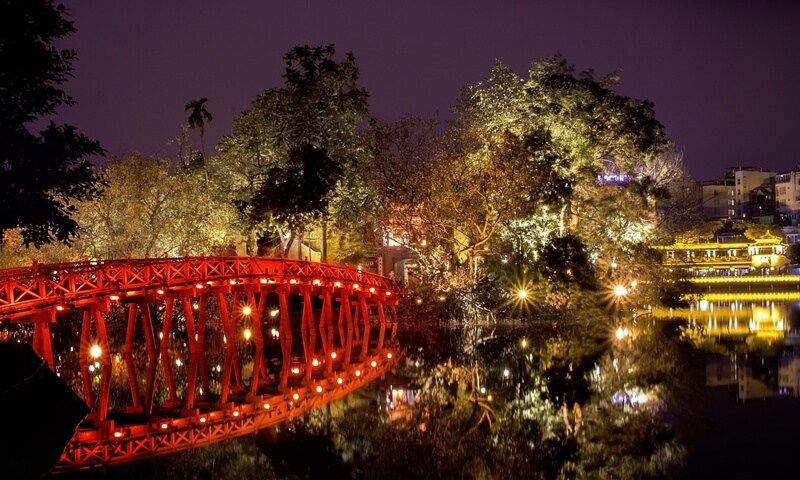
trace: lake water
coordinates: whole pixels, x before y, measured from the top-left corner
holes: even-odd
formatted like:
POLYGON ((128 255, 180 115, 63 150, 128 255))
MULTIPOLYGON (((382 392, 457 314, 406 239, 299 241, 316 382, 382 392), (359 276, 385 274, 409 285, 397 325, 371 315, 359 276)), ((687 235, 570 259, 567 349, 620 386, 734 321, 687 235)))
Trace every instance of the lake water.
POLYGON ((787 448, 782 435, 800 425, 800 369, 797 331, 800 326, 800 303, 796 299, 764 299, 699 301, 684 311, 653 310, 623 319, 594 313, 581 316, 551 315, 528 321, 441 322, 406 325, 397 334, 405 355, 397 369, 369 388, 300 419, 241 440, 107 471, 80 472, 63 478, 237 478, 462 478, 466 476, 497 478, 611 477, 616 478, 759 478, 769 475, 793 475, 793 467, 778 454, 787 448))

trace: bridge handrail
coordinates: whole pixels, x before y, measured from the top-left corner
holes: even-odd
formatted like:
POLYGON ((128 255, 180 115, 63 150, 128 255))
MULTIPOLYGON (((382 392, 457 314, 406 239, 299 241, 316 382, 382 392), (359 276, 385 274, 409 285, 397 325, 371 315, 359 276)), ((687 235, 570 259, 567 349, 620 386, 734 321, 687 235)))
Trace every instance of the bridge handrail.
POLYGON ((305 284, 318 280, 322 282, 344 282, 347 288, 358 283, 359 288, 372 289, 397 293, 399 289, 394 282, 379 275, 348 266, 277 258, 232 256, 228 257, 197 257, 96 260, 55 264, 36 264, 29 267, 0 270, 0 318, 32 306, 45 307, 103 295, 145 289, 186 287, 195 284, 203 285, 220 281, 251 282, 255 280, 273 283, 287 283, 293 281, 305 284))

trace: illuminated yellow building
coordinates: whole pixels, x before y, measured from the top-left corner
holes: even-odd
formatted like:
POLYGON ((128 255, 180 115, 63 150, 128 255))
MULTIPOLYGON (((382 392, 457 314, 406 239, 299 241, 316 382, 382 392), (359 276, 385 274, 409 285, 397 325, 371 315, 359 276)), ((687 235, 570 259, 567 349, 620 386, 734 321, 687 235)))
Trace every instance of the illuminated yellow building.
POLYGON ((752 273, 763 274, 768 274, 783 270, 790 263, 787 256, 788 246, 779 238, 772 237, 745 242, 717 242, 684 244, 680 243, 667 246, 655 246, 664 253, 664 261, 666 265, 690 272, 696 276, 738 276, 752 273))

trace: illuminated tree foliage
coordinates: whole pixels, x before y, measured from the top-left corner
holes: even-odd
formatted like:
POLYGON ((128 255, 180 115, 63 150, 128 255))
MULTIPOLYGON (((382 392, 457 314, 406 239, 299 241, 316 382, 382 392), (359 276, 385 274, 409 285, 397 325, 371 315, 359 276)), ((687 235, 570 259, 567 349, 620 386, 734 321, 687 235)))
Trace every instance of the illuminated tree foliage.
POLYGON ((357 85, 359 73, 353 54, 349 52, 341 62, 334 60, 335 48, 330 45, 322 47, 297 46, 284 56, 286 67, 284 88, 266 90, 253 102, 252 107, 235 120, 232 134, 224 138, 218 148, 220 154, 216 162, 225 183, 253 225, 268 225, 279 230, 282 239, 284 232, 291 234, 286 247, 315 222, 324 219, 336 187, 349 170, 357 155, 356 126, 366 117, 368 93, 357 85))
POLYGON ((82 232, 76 247, 85 255, 104 258, 124 258, 129 254, 136 258, 151 257, 213 254, 223 252, 231 244, 236 217, 235 208, 224 200, 213 182, 206 186, 201 172, 181 169, 172 174, 170 161, 132 154, 125 157, 110 159, 100 176, 107 185, 106 193, 101 198, 82 204, 77 218, 82 232))
POLYGON ((617 95, 613 90, 617 80, 616 75, 597 80, 591 71, 578 74, 563 58, 557 56, 532 63, 526 79, 521 78, 499 62, 484 83, 465 88, 456 107, 457 118, 448 128, 442 148, 420 159, 408 173, 414 186, 409 195, 401 196, 394 210, 404 217, 403 231, 410 235, 409 243, 419 250, 421 266, 432 276, 472 285, 481 278, 483 258, 490 255, 520 261, 537 261, 544 276, 566 282, 577 282, 584 288, 593 284, 583 272, 592 263, 600 275, 615 258, 630 257, 636 246, 648 242, 658 224, 657 205, 666 198, 671 179, 661 175, 656 182, 647 173, 658 173, 653 159, 669 145, 662 126, 654 117, 653 104, 617 95), (634 174, 639 167, 641 175, 613 186, 598 181, 598 175, 607 172, 634 174), (580 248, 555 254, 553 247, 566 234, 580 248), (568 267, 562 260, 569 257, 572 263, 586 262, 582 267, 568 267), (457 273, 461 265, 468 275, 457 273), (571 258, 580 250, 582 258, 571 258))
POLYGON ((68 243, 78 230, 73 217, 77 202, 93 198, 99 194, 96 175, 86 157, 104 153, 98 143, 81 134, 72 125, 58 125, 51 120, 38 134, 32 131, 55 114, 59 107, 73 105, 74 101, 61 87, 72 75, 76 52, 66 49, 58 50, 53 43, 74 33, 73 23, 66 19, 66 8, 49 0, 12 1, 2 0, 0 6, 0 124, 0 231, 19 228, 25 243, 39 246, 56 240, 68 243))

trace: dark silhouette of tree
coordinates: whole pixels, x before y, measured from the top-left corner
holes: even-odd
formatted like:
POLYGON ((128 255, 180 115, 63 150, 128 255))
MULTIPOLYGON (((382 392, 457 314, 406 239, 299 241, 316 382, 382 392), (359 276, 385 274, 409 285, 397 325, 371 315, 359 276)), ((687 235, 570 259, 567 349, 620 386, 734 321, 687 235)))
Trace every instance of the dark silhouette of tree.
POLYGON ((65 7, 50 0, 35 0, 25 1, 1 0, 0 6, 0 124, 0 232, 20 227, 25 244, 43 245, 57 239, 68 244, 79 228, 71 216, 76 210, 75 202, 97 197, 100 193, 96 175, 86 157, 105 153, 98 143, 81 134, 72 125, 57 125, 50 118, 60 106, 69 106, 76 103, 61 87, 72 74, 76 53, 72 50, 59 50, 52 44, 76 31, 71 21, 67 20, 65 7), (38 133, 31 131, 48 120, 46 127, 38 133))
POLYGON ((205 97, 198 100, 190 100, 185 106, 185 111, 189 111, 190 113, 188 120, 189 127, 194 129, 199 127, 201 144, 201 151, 204 156, 204 127, 206 122, 211 122, 213 118, 209 111, 205 108, 205 103, 209 100, 205 97))

